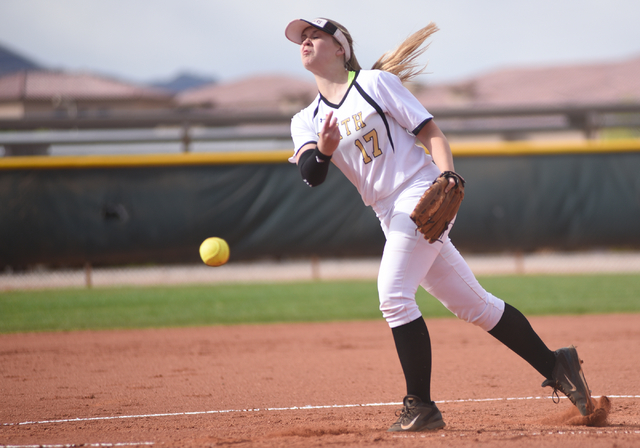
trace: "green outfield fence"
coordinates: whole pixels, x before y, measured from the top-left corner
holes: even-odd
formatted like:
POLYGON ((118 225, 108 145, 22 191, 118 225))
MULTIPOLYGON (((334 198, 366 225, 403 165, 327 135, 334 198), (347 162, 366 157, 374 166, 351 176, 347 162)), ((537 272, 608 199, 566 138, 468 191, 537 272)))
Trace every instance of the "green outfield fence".
MULTIPOLYGON (((198 246, 205 237, 218 236, 227 240, 232 248, 232 262, 266 259, 379 257, 384 241, 378 222, 372 211, 363 205, 356 190, 337 169, 332 169, 324 185, 311 189, 302 182, 297 168, 286 161, 292 150, 229 153, 190 153, 151 155, 117 155, 0 157, 0 270, 15 271, 27 269, 123 266, 158 264, 199 263, 198 246)), ((531 253, 543 250, 562 251, 640 249, 640 140, 541 143, 537 142, 506 142, 452 145, 457 170, 467 181, 466 195, 452 237, 458 247, 465 253, 531 253)))

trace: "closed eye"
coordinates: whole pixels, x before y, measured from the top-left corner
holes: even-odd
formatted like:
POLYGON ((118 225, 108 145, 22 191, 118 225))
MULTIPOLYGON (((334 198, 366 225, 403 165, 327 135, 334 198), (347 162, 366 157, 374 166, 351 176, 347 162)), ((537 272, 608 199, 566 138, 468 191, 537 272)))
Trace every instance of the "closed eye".
POLYGON ((306 35, 304 32, 301 36, 301 37, 303 41, 307 38, 312 39, 316 39, 320 37, 320 34, 321 32, 317 30, 313 30, 315 31, 312 31, 311 35, 306 35))

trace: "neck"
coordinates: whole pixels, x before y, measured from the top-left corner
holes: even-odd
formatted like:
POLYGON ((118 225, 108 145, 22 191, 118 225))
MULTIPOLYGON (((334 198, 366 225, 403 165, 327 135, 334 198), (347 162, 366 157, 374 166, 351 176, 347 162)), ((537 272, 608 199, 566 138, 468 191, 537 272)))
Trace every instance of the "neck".
POLYGON ((340 102, 349 87, 348 78, 348 72, 342 68, 331 73, 320 74, 318 73, 314 74, 319 92, 329 101, 336 104, 340 102))

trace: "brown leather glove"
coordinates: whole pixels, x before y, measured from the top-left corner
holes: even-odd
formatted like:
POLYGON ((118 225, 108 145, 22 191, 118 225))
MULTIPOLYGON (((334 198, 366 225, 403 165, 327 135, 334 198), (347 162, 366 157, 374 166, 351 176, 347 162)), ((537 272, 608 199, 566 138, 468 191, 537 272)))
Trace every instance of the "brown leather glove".
POLYGON ((451 171, 444 171, 425 192, 409 217, 416 223, 418 229, 431 244, 438 240, 444 233, 456 215, 464 197, 464 179, 456 173, 451 171), (449 187, 449 178, 453 178, 456 182, 456 186, 445 193, 446 188, 449 187))

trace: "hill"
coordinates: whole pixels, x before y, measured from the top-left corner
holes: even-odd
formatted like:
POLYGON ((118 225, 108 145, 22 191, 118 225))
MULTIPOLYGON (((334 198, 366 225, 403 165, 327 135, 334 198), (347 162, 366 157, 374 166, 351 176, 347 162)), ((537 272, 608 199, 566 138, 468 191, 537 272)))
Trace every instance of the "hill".
POLYGON ((35 70, 43 68, 34 62, 22 56, 2 45, 0 45, 0 76, 23 70, 35 70))

